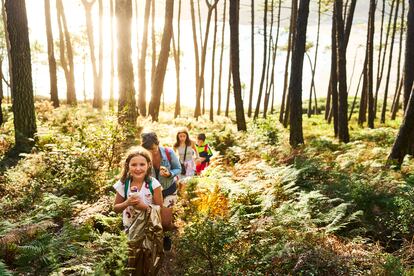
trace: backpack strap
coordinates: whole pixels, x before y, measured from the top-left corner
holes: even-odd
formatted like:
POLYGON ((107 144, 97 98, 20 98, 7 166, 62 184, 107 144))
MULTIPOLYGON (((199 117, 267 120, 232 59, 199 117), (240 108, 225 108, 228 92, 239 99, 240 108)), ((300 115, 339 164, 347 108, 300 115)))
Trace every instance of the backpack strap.
POLYGON ((204 150, 207 154, 208 152, 208 145, 207 143, 204 147, 204 150))
POLYGON ((169 151, 169 148, 165 147, 164 147, 166 155, 167 158, 170 164, 171 164, 171 155, 169 151))
POLYGON ((152 184, 152 180, 151 178, 148 184, 149 185, 149 189, 151 193, 152 197, 154 194, 154 192, 152 184))
POLYGON ((130 178, 128 178, 130 177, 126 178, 124 186, 124 202, 127 198, 127 193, 129 186, 130 182, 130 178))

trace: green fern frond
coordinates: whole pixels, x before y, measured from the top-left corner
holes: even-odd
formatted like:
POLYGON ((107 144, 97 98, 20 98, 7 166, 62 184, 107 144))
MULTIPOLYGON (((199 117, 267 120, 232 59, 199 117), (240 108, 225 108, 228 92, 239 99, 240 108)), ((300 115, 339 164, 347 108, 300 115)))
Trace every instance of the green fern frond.
POLYGON ((45 220, 47 221, 42 221, 38 223, 25 225, 19 228, 16 228, 12 229, 7 233, 4 236, 0 237, 0 245, 7 245, 13 243, 20 243, 23 238, 28 238, 32 237, 38 233, 52 227, 54 227, 57 225, 51 220, 45 220))

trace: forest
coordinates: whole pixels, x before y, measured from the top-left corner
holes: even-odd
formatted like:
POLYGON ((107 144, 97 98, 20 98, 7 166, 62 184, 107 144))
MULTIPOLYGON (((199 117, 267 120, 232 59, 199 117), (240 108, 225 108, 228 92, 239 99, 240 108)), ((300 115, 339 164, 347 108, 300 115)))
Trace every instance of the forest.
MULTIPOLYGON (((1 0, 0 37, 0 275, 414 275, 414 1, 407 0, 115 0, 1 0), (147 218, 155 214, 161 235, 141 257, 158 268, 142 274, 128 268, 136 241, 130 237, 135 222, 125 231, 125 212, 134 206, 130 204, 131 189, 120 194, 115 183, 147 185, 147 176, 162 188, 150 186, 152 202, 135 212, 147 218), (157 204, 155 190, 167 190, 160 176, 163 162, 162 148, 167 156, 169 180, 174 178, 170 153, 180 162, 181 180, 174 179, 177 200, 172 208, 157 204), (142 144, 149 157, 142 172, 128 171, 128 153, 142 144), (212 156, 204 171, 198 171, 202 151, 197 153, 201 133, 206 135, 205 148, 211 148, 212 156), (197 174, 188 176, 183 170, 189 145, 197 174), (174 226, 172 231, 161 225, 163 209, 172 209, 174 226), (145 145, 145 133, 156 132, 155 151, 145 145), (180 144, 179 134, 184 132, 191 141, 180 144), (170 248, 166 249, 165 237, 170 239, 170 248)), ((158 228, 146 226, 145 238, 158 228)))

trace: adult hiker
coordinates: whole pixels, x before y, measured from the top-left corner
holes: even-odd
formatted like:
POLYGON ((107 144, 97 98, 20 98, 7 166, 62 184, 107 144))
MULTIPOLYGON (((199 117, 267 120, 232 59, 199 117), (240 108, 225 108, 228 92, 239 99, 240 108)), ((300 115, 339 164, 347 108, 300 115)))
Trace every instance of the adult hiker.
POLYGON ((204 133, 200 133, 199 135, 198 133, 196 147, 199 157, 196 162, 196 174, 198 175, 209 165, 210 159, 213 155, 211 149, 207 143, 206 142, 206 136, 204 133))
MULTIPOLYGON (((141 133, 141 145, 151 153, 153 169, 152 172, 152 176, 158 180, 163 188, 162 192, 163 198, 163 220, 172 220, 172 207, 177 203, 177 185, 176 181, 181 171, 181 165, 176 155, 172 149, 160 146, 158 136, 153 132, 141 133)), ((164 241, 164 249, 168 251, 171 249, 171 240, 167 233, 165 234, 164 241)), ((164 227, 164 230, 168 230, 169 227, 164 227)))

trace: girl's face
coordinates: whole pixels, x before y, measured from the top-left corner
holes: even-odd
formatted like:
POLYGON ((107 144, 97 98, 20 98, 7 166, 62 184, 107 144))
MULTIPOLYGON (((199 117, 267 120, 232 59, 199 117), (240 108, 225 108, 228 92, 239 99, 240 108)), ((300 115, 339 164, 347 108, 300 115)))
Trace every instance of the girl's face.
POLYGON ((149 165, 145 157, 141 156, 136 156, 132 158, 129 163, 129 172, 130 174, 133 178, 144 179, 147 171, 149 169, 149 165))
POLYGON ((179 133, 178 136, 180 142, 184 143, 185 142, 187 138, 187 134, 185 133, 179 133))

